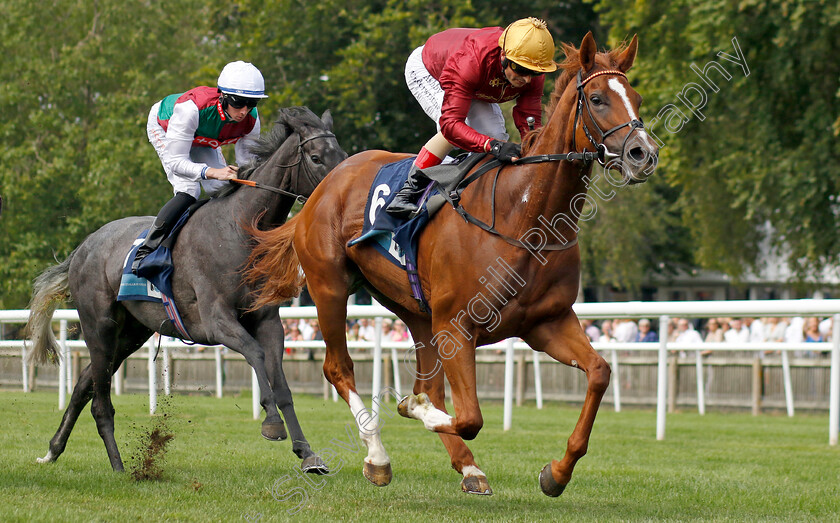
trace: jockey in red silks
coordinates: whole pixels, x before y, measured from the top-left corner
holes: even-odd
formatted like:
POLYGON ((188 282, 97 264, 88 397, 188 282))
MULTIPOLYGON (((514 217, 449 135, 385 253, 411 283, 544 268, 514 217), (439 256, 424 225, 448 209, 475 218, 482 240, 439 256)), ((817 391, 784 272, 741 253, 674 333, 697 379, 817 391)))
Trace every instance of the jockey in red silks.
POLYGON ((208 194, 216 192, 237 175, 238 167, 227 163, 220 148, 224 144, 235 144, 236 162, 242 166, 251 156, 247 150, 248 142, 260 138, 260 123, 256 107, 259 100, 266 97, 263 76, 254 65, 241 61, 226 64, 218 78, 217 87, 199 86, 184 93, 169 95, 151 108, 147 124, 148 138, 158 154, 168 179, 173 187, 175 195, 159 212, 144 242, 139 248, 131 269, 136 273, 141 260, 157 248, 186 209, 195 202, 203 188, 208 194))
POLYGON ((512 119, 522 135, 529 129, 527 118, 532 117, 537 127, 541 125, 541 103, 544 80, 543 74, 558 69, 554 60, 555 44, 543 20, 528 18, 511 23, 507 28, 493 27, 478 29, 453 28, 434 35, 410 55, 405 68, 405 76, 409 89, 429 117, 437 123, 438 133, 428 141, 417 156, 405 184, 386 210, 394 216, 407 217, 417 210, 414 200, 421 190, 418 170, 439 164, 454 145, 469 152, 489 152, 501 161, 509 162, 519 157, 520 145, 508 141, 504 117, 498 104, 516 99, 512 119))

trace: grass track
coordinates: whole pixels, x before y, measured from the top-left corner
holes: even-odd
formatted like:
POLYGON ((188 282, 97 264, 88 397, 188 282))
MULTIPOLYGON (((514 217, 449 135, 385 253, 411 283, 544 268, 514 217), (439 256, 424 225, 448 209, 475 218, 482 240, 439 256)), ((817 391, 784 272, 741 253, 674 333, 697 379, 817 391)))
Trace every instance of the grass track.
MULTIPOLYGON (((0 406, 0 521, 245 521, 244 516, 261 516, 260 521, 575 521, 713 520, 718 521, 840 521, 840 449, 827 446, 827 415, 786 416, 711 413, 701 417, 695 413, 669 414, 666 441, 656 442, 654 411, 600 411, 587 456, 579 462, 572 482, 560 498, 549 499, 538 490, 537 473, 550 458, 560 459, 579 409, 550 403, 541 411, 532 405, 514 409, 514 429, 503 433, 501 403, 484 404, 485 427, 470 446, 495 492, 491 498, 461 494, 459 480, 439 439, 413 420, 383 416, 383 441, 391 457, 395 480, 385 488, 371 486, 361 475, 363 451, 352 452, 335 445, 331 440, 349 441, 344 427, 352 420, 346 405, 300 394, 296 399, 297 411, 313 449, 334 449, 340 469, 334 476, 310 477, 315 486, 296 473, 300 461, 290 452, 290 442, 269 442, 259 437, 259 422, 250 419, 250 395, 219 399, 202 396, 174 396, 161 406, 176 437, 169 447, 162 481, 136 483, 126 474, 113 473, 88 408, 81 416, 64 455, 53 465, 37 465, 34 458, 43 456, 60 420, 56 393, 1 391, 0 406), (290 493, 287 501, 277 501, 271 494, 272 487, 287 474, 289 478, 274 491, 278 498, 290 493), (309 497, 298 509, 301 498, 293 488, 309 497)), ((126 466, 137 448, 141 432, 152 425, 145 395, 114 396, 117 438, 126 466)))

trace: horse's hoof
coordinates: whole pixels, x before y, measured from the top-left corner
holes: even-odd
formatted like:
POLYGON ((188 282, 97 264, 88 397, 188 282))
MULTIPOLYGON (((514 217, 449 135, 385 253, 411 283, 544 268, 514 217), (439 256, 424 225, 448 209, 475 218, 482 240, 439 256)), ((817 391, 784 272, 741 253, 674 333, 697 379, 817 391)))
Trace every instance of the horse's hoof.
POLYGON ((365 462, 363 469, 364 476, 372 483, 377 486, 386 486, 391 482, 392 476, 392 471, 390 463, 383 465, 376 465, 365 462))
POLYGON ((406 418, 410 418, 408 411, 409 406, 408 406, 410 395, 406 395, 408 396, 403 397, 399 403, 397 408, 398 412, 401 416, 406 418))
POLYGON ((411 409, 418 405, 422 405, 431 402, 427 394, 422 392, 416 395, 411 394, 404 397, 398 404, 398 413, 405 418, 415 419, 410 412, 411 409))
POLYGON ((306 473, 310 473, 320 475, 325 475, 329 473, 329 468, 318 455, 311 455, 303 460, 301 464, 301 470, 306 473))
POLYGON ((264 438, 271 441, 281 441, 287 439, 287 434, 284 423, 280 420, 279 422, 271 422, 267 420, 262 422, 261 433, 264 438))
POLYGON ((466 476, 461 482, 462 491, 470 494, 483 495, 492 495, 492 491, 487 480, 486 476, 466 476))
POLYGON ((42 458, 36 458, 36 462, 40 464, 51 463, 55 461, 56 459, 51 450, 42 458))
POLYGON ((555 481, 551 472, 551 462, 544 467, 539 475, 540 488, 545 495, 552 497, 557 497, 561 495, 567 485, 560 485, 555 481))

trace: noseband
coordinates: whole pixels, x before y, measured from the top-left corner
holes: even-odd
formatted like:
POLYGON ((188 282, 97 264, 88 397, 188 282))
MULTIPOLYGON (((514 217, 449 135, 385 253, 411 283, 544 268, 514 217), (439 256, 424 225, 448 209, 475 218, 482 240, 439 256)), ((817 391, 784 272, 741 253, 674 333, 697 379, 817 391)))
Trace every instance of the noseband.
MULTIPOLYGON (((239 179, 230 180, 236 183, 270 191, 279 194, 293 197, 302 204, 305 203, 308 198, 300 194, 284 190, 279 188, 258 183, 250 180, 239 179)), ((297 147, 299 158, 293 163, 285 165, 278 165, 277 168, 290 168, 301 164, 305 156, 305 152, 303 149, 303 145, 315 139, 328 138, 336 138, 333 133, 326 132, 322 134, 316 135, 300 141, 297 147)), ((305 173, 311 176, 311 171, 308 165, 304 161, 303 166, 305 173)))
MULTIPOLYGON (((579 119, 585 134, 598 153, 598 161, 603 165, 609 160, 620 157, 624 152, 628 139, 638 129, 644 129, 643 121, 634 119, 605 131, 603 131, 594 118, 591 111, 589 102, 584 93, 584 87, 588 82, 597 77, 607 75, 614 75, 626 78, 626 74, 619 70, 603 70, 592 74, 585 79, 582 79, 582 69, 577 72, 577 95, 578 101, 575 116, 574 129, 577 129, 579 119), (631 127, 622 144, 621 154, 610 153, 605 144, 606 138, 624 127, 631 127), (596 142, 582 117, 584 106, 591 122, 601 138, 600 142, 596 142)), ((576 150, 576 137, 573 133, 573 150, 576 150)))

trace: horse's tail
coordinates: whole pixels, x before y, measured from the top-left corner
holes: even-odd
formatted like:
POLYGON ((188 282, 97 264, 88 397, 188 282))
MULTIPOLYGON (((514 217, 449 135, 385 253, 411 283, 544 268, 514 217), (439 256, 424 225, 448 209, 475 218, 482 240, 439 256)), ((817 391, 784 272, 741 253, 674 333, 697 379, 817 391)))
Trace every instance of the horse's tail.
POLYGON ((57 364, 59 347, 52 329, 52 317, 54 312, 60 304, 70 298, 68 278, 70 264, 76 251, 74 250, 62 263, 50 267, 43 272, 34 280, 32 297, 29 306, 30 315, 25 330, 25 337, 31 341, 27 345, 28 351, 27 360, 28 364, 57 364))
POLYGON ((255 300, 250 309, 255 310, 267 305, 278 304, 289 300, 299 295, 305 284, 305 277, 301 269, 298 257, 293 244, 297 219, 297 215, 281 226, 270 230, 260 231, 254 226, 247 228, 257 242, 250 255, 244 276, 245 282, 257 289, 254 294, 255 300))

